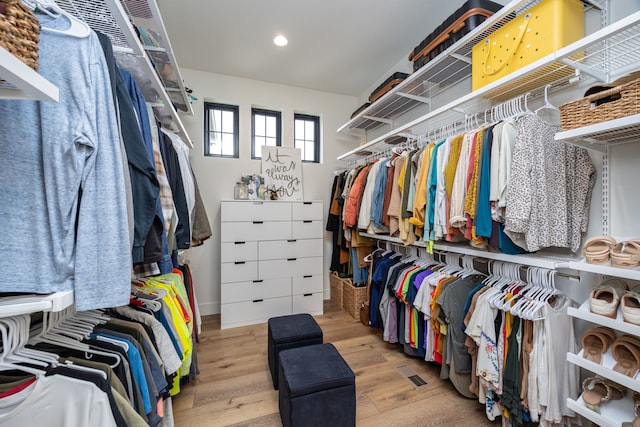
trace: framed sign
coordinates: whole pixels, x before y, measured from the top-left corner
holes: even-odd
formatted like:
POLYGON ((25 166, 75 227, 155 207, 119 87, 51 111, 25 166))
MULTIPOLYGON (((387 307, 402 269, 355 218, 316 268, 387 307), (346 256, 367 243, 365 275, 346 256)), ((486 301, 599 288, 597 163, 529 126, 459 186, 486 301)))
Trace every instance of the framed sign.
MULTIPOLYGON (((276 191, 279 200, 303 200, 302 171, 301 153, 300 149, 284 147, 262 146, 262 175, 264 178, 265 188, 265 192, 276 191)), ((268 199, 267 195, 264 199, 268 199)))

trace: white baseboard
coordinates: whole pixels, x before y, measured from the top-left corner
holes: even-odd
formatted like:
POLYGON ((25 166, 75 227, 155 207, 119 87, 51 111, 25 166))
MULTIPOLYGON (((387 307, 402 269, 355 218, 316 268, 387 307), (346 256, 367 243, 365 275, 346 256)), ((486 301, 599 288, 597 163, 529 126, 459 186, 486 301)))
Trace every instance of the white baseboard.
POLYGON ((201 316, 216 314, 220 314, 220 303, 218 302, 211 302, 207 303, 200 303, 198 304, 201 316))

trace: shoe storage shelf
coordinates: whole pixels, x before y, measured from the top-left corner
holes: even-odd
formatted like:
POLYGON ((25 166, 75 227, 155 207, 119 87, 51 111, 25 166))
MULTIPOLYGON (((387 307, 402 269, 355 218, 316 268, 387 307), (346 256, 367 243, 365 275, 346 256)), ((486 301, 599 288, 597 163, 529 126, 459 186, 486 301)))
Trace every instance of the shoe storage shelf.
POLYGON ((634 404, 630 393, 622 399, 618 400, 612 400, 600 405, 600 414, 588 408, 581 397, 574 401, 568 398, 567 406, 578 414, 591 421, 601 427, 620 427, 623 421, 630 422, 634 420, 633 410, 634 404))
MULTIPOLYGON (((638 374, 634 378, 621 374, 613 369, 616 363, 610 348, 602 355, 602 363, 598 364, 583 357, 583 349, 577 354, 567 353, 567 361, 597 375, 624 386, 628 389, 627 395, 622 400, 611 400, 600 405, 600 414, 588 408, 581 397, 576 400, 568 399, 567 403, 570 408, 582 416, 603 427, 619 427, 622 422, 634 420, 634 407, 633 396, 634 392, 640 393, 640 382, 637 378, 638 374)), ((571 317, 613 329, 618 335, 627 334, 640 337, 640 326, 625 322, 619 307, 616 319, 592 313, 590 309, 590 304, 587 299, 579 308, 569 308, 568 313, 571 317)))

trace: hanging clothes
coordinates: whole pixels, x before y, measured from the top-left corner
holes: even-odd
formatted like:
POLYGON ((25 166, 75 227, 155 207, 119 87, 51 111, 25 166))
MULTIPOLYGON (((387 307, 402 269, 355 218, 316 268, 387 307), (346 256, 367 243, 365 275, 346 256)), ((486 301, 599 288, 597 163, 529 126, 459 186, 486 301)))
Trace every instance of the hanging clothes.
POLYGON ((61 102, 0 100, 0 190, 3 208, 2 223, 9 231, 0 251, 3 268, 13 273, 0 280, 2 292, 23 292, 46 293, 74 290, 78 310, 124 305, 128 301, 131 260, 126 193, 118 128, 108 73, 103 52, 96 34, 81 38, 50 32, 49 28, 63 30, 69 26, 68 18, 62 15, 57 17, 39 16, 43 27, 39 45, 40 74, 59 88, 61 102))
POLYGON ((536 251, 546 247, 569 247, 569 230, 567 215, 567 201, 566 144, 555 140, 554 136, 559 130, 559 126, 550 124, 534 114, 527 114, 517 119, 517 136, 513 156, 510 185, 507 200, 505 224, 505 232, 515 243, 528 251, 536 251))

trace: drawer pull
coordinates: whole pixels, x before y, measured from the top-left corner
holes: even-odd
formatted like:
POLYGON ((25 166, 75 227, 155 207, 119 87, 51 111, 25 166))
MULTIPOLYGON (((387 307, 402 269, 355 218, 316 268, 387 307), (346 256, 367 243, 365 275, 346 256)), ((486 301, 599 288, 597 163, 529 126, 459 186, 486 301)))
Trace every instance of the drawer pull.
POLYGON ((314 202, 304 202, 302 203, 306 205, 310 205, 314 202))
POLYGON ((295 261, 298 259, 296 258, 288 258, 287 261, 295 261))
POLYGON ((304 275, 303 278, 311 278, 314 276, 310 275, 304 275))
POLYGON ((287 242, 292 243, 297 242, 297 240, 295 239, 288 239, 287 242))
POLYGON ((253 224, 262 224, 265 222, 263 221, 252 221, 253 224))
POLYGON ((302 295, 305 297, 311 296, 314 294, 312 293, 307 293, 302 295))
POLYGON ((265 203, 261 201, 254 201, 253 204, 256 205, 262 205, 265 203))
POLYGON ((236 265, 241 265, 247 263, 244 261, 237 261, 233 263, 236 265))
POLYGON ((257 299, 252 301, 254 303, 262 302, 265 300, 261 299, 257 299))
POLYGON ((264 281, 261 279, 259 280, 254 280, 251 282, 256 283, 261 283, 264 281))
POLYGON ((303 220, 303 223, 311 223, 314 221, 310 220, 303 220))
POLYGON ((236 245, 239 245, 246 244, 246 242, 242 241, 238 241, 233 243, 236 245))

